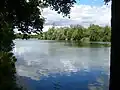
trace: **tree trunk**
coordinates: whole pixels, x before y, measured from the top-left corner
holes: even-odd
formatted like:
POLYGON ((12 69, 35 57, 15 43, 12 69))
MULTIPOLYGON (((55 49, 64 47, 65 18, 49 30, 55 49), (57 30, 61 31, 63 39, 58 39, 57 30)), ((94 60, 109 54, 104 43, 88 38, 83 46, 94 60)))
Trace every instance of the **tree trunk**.
POLYGON ((120 27, 120 0, 112 0, 112 3, 111 14, 112 12, 111 16, 112 14, 111 25, 111 30, 112 28, 111 33, 111 57, 110 57, 111 59, 110 66, 111 64, 110 69, 110 79, 109 90, 120 90, 120 84, 119 86, 120 76, 120 41, 119 43, 120 35, 120 29, 119 31, 120 27))

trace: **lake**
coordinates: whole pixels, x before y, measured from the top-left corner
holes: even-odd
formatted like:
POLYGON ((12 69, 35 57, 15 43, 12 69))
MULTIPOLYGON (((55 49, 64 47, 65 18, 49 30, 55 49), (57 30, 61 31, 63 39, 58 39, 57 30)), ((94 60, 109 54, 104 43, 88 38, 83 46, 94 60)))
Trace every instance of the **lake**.
POLYGON ((61 42, 56 41, 52 41, 46 40, 47 41, 41 40, 32 39, 28 40, 18 40, 18 39, 14 41, 15 43, 15 47, 13 51, 18 60, 17 59, 16 65, 17 73, 21 78, 20 83, 24 85, 23 86, 29 90, 108 90, 109 79, 110 53, 110 47, 106 45, 108 44, 106 43, 95 43, 81 44, 77 44, 69 42, 59 41, 61 42))

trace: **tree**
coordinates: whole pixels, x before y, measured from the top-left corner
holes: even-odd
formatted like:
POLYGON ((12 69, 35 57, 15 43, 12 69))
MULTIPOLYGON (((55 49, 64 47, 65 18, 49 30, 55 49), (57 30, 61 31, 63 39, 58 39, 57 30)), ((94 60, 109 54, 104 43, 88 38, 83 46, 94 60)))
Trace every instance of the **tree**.
POLYGON ((105 0, 106 3, 110 1, 112 1, 111 10, 111 48, 110 63, 110 79, 109 84, 110 82, 109 86, 109 90, 116 90, 120 88, 118 83, 116 83, 120 81, 120 70, 119 72, 120 64, 120 57, 119 55, 120 49, 119 45, 120 47, 120 43, 118 43, 117 39, 118 41, 120 30, 119 32, 120 24, 119 26, 120 16, 120 12, 119 14, 120 6, 120 1, 118 0, 105 0))
POLYGON ((120 55, 119 57, 120 53, 119 55, 120 49, 120 43, 118 43, 117 39, 118 41, 120 30, 119 32, 120 24, 119 26, 120 16, 120 12, 119 14, 120 6, 120 1, 118 0, 112 0, 112 6, 111 10, 112 12, 111 17, 112 15, 111 22, 111 49, 110 64, 110 79, 109 90, 116 90, 120 88, 118 83, 116 83, 120 81, 120 70, 119 72, 120 64, 120 55))
MULTIPOLYGON (((46 31, 47 34, 43 33, 45 37, 45 34, 46 35, 46 37, 47 38, 43 38, 43 39, 47 40, 45 39, 50 40, 67 40, 82 41, 80 42, 87 41, 101 41, 108 42, 110 41, 111 33, 111 28, 108 26, 102 27, 98 25, 91 25, 87 28, 82 27, 84 26, 78 25, 77 25, 70 27, 54 28, 53 27, 48 29, 47 33, 46 31)), ((36 36, 36 38, 42 39, 42 34, 38 34, 40 35, 36 36)))
POLYGON ((90 31, 90 40, 93 41, 101 41, 101 37, 102 39, 101 34, 101 33, 103 30, 103 28, 97 25, 92 24, 92 26, 91 24, 88 28, 90 31))
POLYGON ((110 43, 111 37, 111 31, 109 27, 110 26, 105 26, 103 29, 105 30, 101 33, 102 41, 109 41, 110 43))
POLYGON ((14 30, 13 29, 17 28, 18 30, 19 31, 23 33, 23 38, 28 38, 27 35, 32 33, 38 33, 42 31, 43 25, 45 20, 43 16, 42 18, 41 12, 41 8, 49 7, 53 10, 57 11, 59 13, 63 14, 63 16, 67 16, 69 17, 70 12, 70 8, 72 7, 75 2, 75 0, 42 0, 44 1, 38 0, 0 0, 0 90, 17 90, 20 88, 17 88, 15 74, 16 74, 15 63, 16 59, 14 55, 11 52, 13 48, 14 44, 13 41, 15 38, 14 30))

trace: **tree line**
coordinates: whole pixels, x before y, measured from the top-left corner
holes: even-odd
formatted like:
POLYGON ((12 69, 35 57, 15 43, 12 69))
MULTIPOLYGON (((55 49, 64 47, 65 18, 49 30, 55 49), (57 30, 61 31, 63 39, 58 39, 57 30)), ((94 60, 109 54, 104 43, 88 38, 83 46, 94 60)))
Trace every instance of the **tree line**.
MULTIPOLYGON (((40 34, 36 35, 30 35, 27 37, 32 38, 37 38, 41 40, 66 40, 81 41, 95 41, 110 42, 111 40, 111 28, 108 26, 104 26, 104 27, 97 25, 92 24, 87 28, 86 28, 80 25, 73 26, 71 25, 70 27, 66 27, 56 28, 54 26, 51 28, 49 28, 47 32, 44 32, 40 34)), ((21 38, 24 36, 21 34, 17 34, 16 36, 17 38, 21 38)))
POLYGON ((86 40, 89 41, 87 40, 92 41, 100 41, 109 42, 111 39, 111 28, 109 26, 101 27, 102 26, 91 24, 93 25, 91 25, 87 28, 84 27, 80 25, 73 26, 67 27, 56 28, 54 27, 50 28, 47 32, 43 32, 43 34, 38 35, 38 39, 47 40, 69 40, 78 41, 82 41, 86 40))

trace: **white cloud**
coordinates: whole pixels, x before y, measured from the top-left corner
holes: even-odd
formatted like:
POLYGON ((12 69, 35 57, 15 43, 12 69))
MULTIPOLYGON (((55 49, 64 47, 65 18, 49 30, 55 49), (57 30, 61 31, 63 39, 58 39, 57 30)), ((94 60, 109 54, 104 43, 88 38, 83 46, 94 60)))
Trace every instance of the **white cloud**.
POLYGON ((47 30, 49 27, 50 26, 54 23, 56 24, 54 25, 61 26, 74 24, 73 25, 79 24, 84 26, 88 26, 90 24, 106 25, 110 25, 111 13, 111 3, 107 4, 109 5, 98 6, 82 5, 74 5, 74 6, 71 10, 71 17, 69 20, 67 17, 63 18, 63 16, 59 14, 56 13, 58 12, 53 11, 48 8, 47 8, 43 10, 43 14, 46 19, 46 23, 44 27, 46 27, 42 30, 44 31, 48 31, 47 30))

